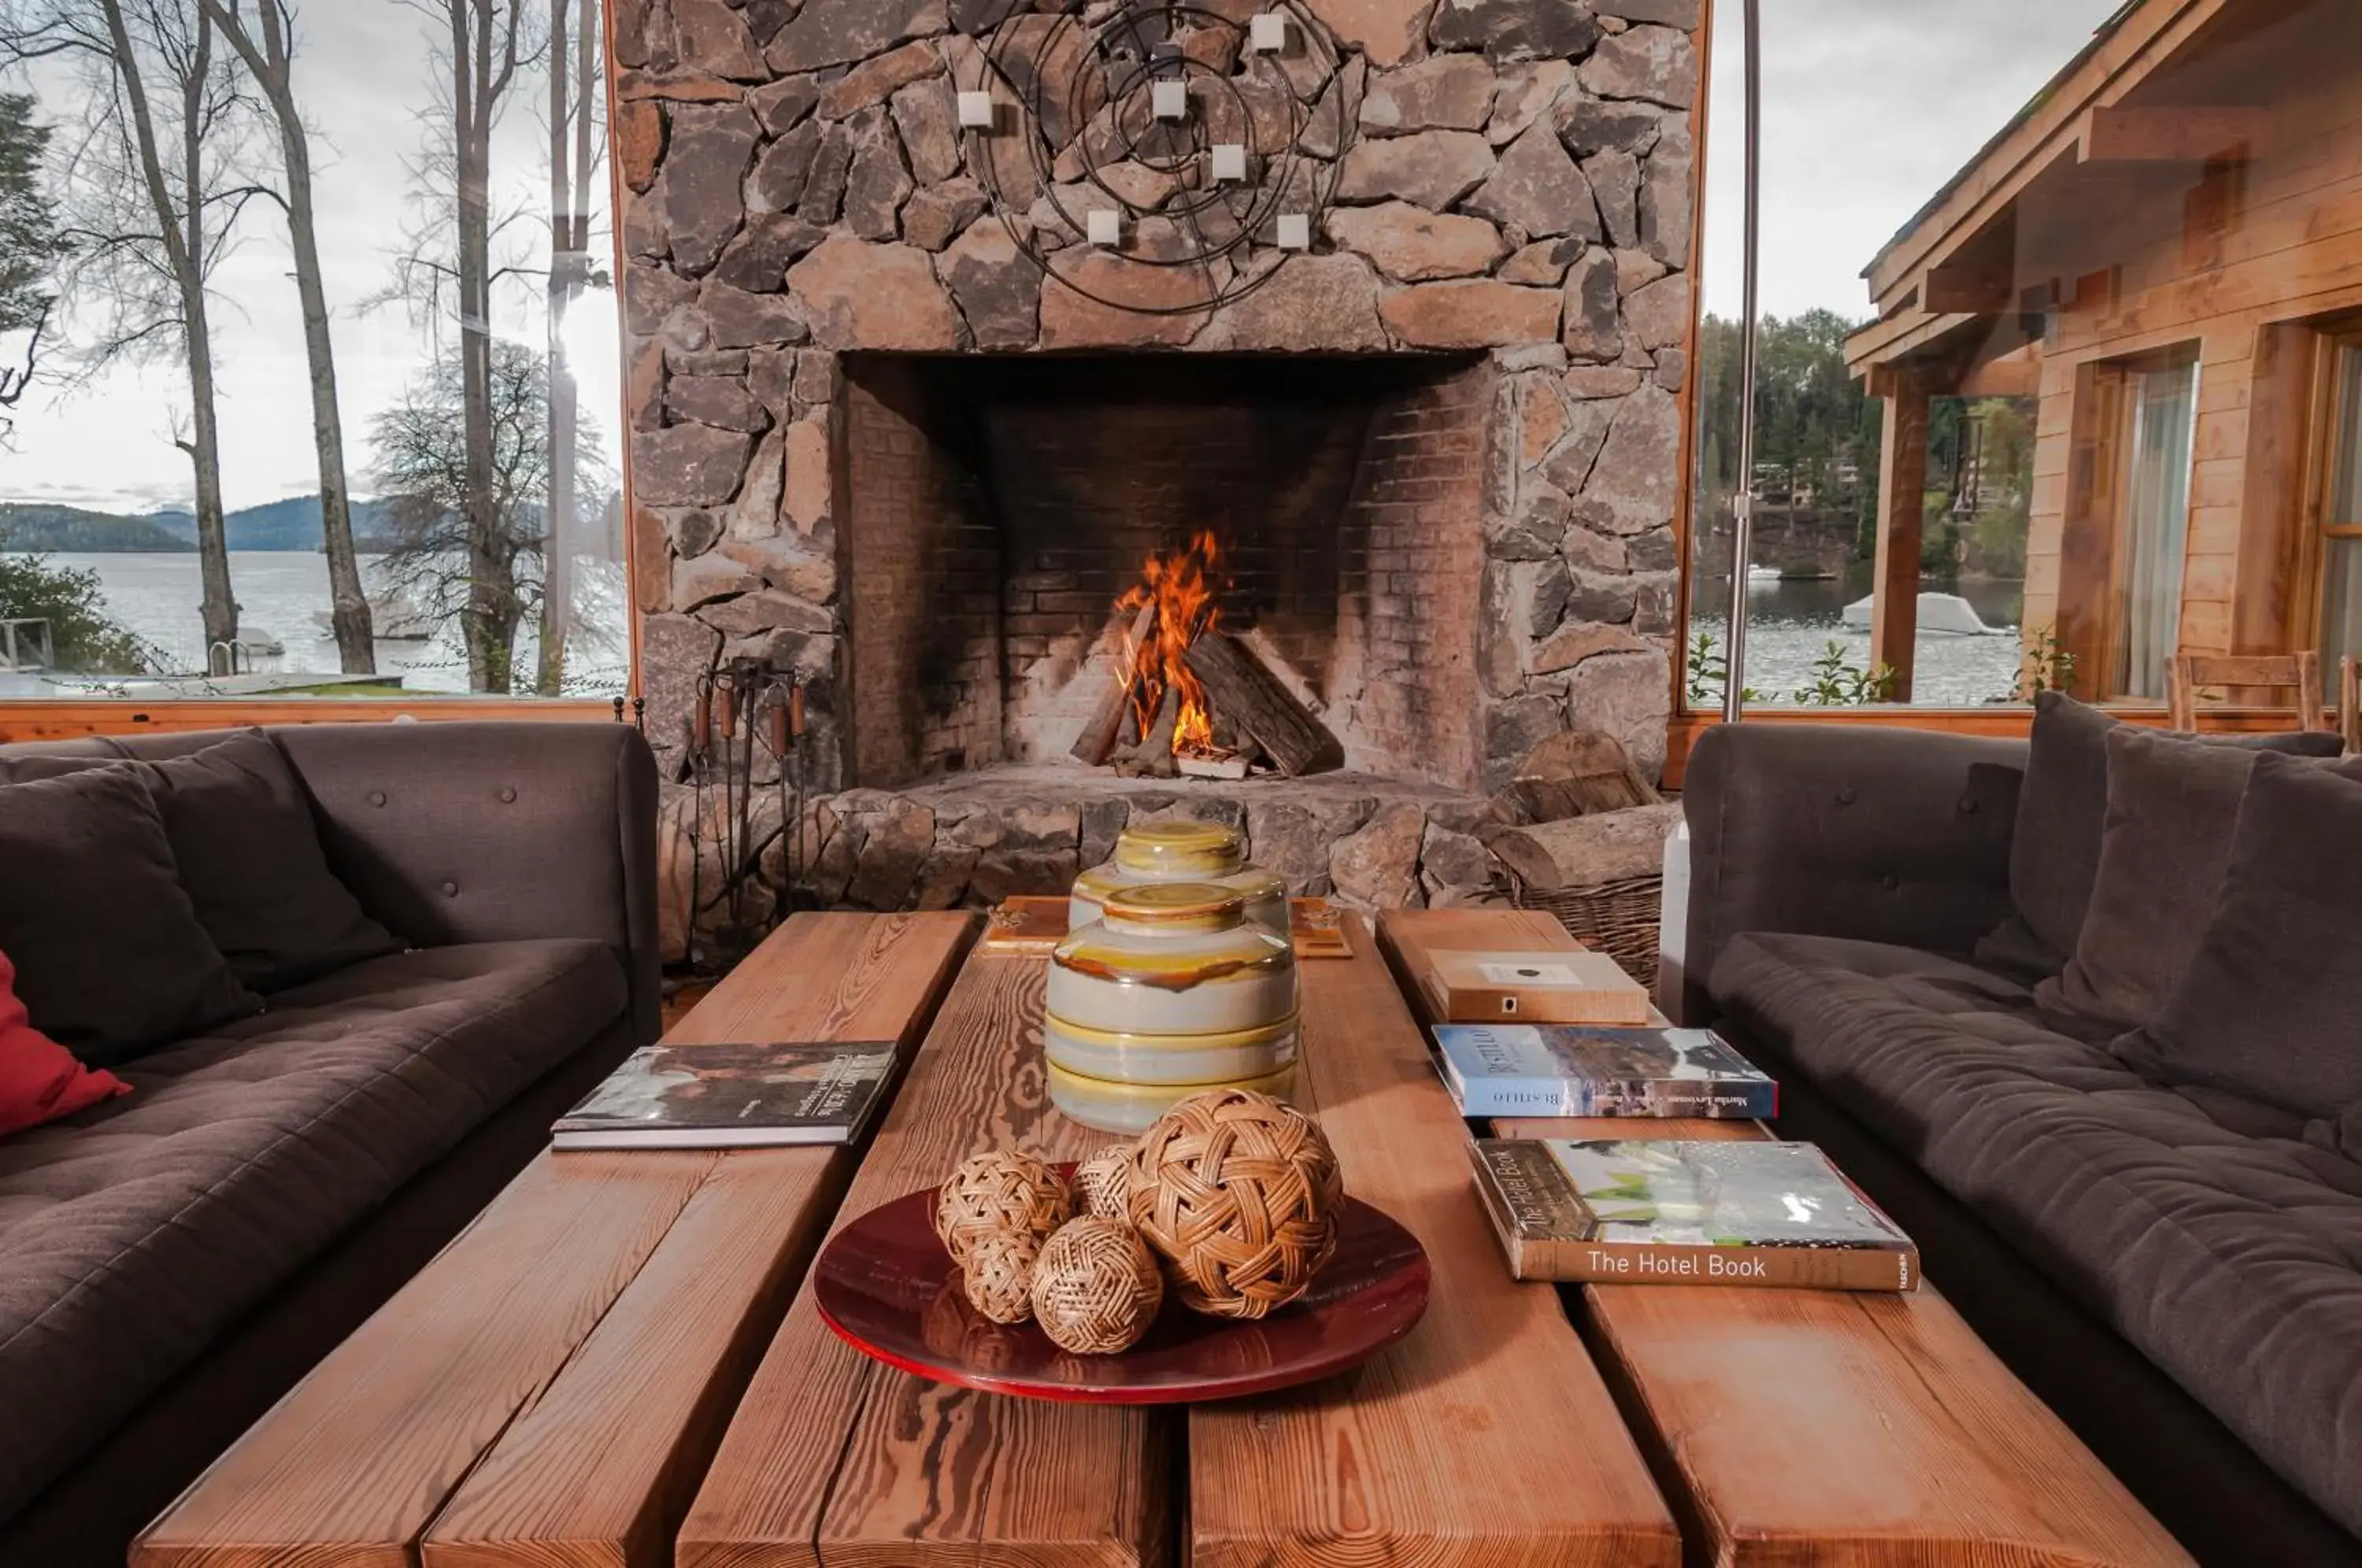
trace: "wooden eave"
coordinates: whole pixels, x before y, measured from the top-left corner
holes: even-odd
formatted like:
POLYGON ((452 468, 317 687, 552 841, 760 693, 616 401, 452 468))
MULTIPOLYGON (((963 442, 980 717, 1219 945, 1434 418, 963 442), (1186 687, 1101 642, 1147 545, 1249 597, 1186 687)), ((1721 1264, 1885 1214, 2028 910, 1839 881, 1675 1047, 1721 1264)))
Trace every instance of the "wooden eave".
POLYGON ((2012 204, 2047 171, 2081 163, 2091 155, 2096 121, 2104 133, 2117 123, 2108 117, 2130 93, 2171 60, 2231 4, 2233 0, 2129 0, 2076 58, 1879 252, 1863 273, 1879 316, 1847 339, 1848 366, 1857 376, 1925 353, 1970 325, 2011 308, 2000 301, 1980 310, 1930 309, 1928 302, 1949 303, 1936 272, 2010 215, 2012 204))

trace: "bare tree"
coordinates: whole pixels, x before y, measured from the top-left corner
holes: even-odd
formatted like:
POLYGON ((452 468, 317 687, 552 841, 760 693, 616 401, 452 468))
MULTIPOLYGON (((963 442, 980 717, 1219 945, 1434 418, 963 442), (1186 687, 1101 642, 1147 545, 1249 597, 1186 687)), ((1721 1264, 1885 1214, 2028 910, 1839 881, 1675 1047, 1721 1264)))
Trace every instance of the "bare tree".
POLYGON ((520 215, 495 213, 492 201, 491 136, 522 69, 537 57, 538 42, 525 28, 526 0, 401 0, 436 21, 441 81, 437 83, 438 114, 413 171, 426 206, 425 222, 396 265, 395 293, 438 325, 455 325, 463 412, 461 504, 472 587, 459 615, 473 690, 508 692, 513 686, 513 651, 499 627, 521 597, 499 503, 494 447, 494 296, 503 279, 530 270, 505 265, 495 254, 495 240, 520 215))
POLYGON ((219 50, 210 17, 196 0, 16 0, 0 12, 0 64, 50 57, 81 66, 87 117, 68 164, 65 234, 80 253, 65 277, 68 289, 95 293, 103 308, 98 338, 86 359, 93 368, 122 357, 179 351, 186 368, 191 399, 187 428, 174 438, 192 461, 202 580, 202 618, 208 648, 235 642, 238 622, 226 551, 208 284, 245 204, 259 191, 239 172, 251 111, 219 50))
POLYGON ((344 673, 375 673, 372 614, 361 581, 354 539, 334 350, 316 233, 309 131, 293 90, 294 13, 292 0, 253 0, 253 22, 249 23, 243 0, 200 0, 205 16, 235 50, 268 108, 279 138, 284 189, 276 194, 287 221, 308 360, 326 552, 329 572, 332 624, 344 673))
POLYGON ((546 366, 539 356, 516 344, 481 339, 487 344, 485 401, 478 405, 466 348, 446 354, 397 403, 376 415, 370 431, 377 459, 371 477, 385 502, 384 518, 394 536, 384 568, 397 593, 438 621, 458 615, 466 628, 471 680, 481 671, 488 690, 505 690, 518 627, 537 601, 543 510, 547 502, 546 366), (491 529, 475 508, 490 502, 491 529), (478 470, 480 436, 486 470, 478 470), (477 489, 488 472, 490 489, 477 489))
MULTIPOLYGON (((0 334, 21 335, 21 340, 0 367, 0 410, 17 406, 38 370, 55 304, 50 272, 67 255, 68 246, 60 234, 53 206, 40 190, 39 170, 52 131, 33 119, 35 102, 29 95, 0 94, 0 334)), ((7 433, 7 422, 0 419, 0 436, 7 433)))
POLYGON ((573 630, 573 534, 581 502, 577 488, 579 392, 565 342, 568 317, 591 284, 596 271, 590 251, 593 208, 591 182, 597 164, 600 38, 598 0, 550 0, 548 61, 549 95, 550 264, 547 281, 547 334, 549 366, 548 463, 551 483, 545 547, 538 688, 551 696, 562 690, 568 641, 573 630), (569 5, 574 12, 571 32, 573 70, 569 79, 569 5))

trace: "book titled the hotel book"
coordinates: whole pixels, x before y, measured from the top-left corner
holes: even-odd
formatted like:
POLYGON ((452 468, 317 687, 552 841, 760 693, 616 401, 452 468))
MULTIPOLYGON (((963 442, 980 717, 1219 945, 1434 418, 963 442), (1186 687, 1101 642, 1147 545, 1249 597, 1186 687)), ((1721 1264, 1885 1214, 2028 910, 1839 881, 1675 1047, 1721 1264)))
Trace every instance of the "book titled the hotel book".
POLYGON ((1696 1029, 1614 1029, 1573 1025, 1471 1023, 1434 1025, 1441 1071, 1464 1117, 1636 1117, 1763 1120, 1777 1114, 1777 1085, 1710 1031, 1696 1029))
POLYGON ((858 1136, 877 1112, 896 1066, 896 1047, 891 1041, 658 1045, 639 1049, 553 1127, 552 1148, 561 1151, 602 1149, 714 1149, 847 1143, 858 1136))
POLYGON ((1896 1292, 1916 1288, 1920 1260, 1912 1241, 1863 1199, 1813 1144, 1770 1142, 1602 1142, 1480 1140, 1472 1144, 1478 1193, 1516 1278, 1590 1283, 1752 1286, 1896 1292))

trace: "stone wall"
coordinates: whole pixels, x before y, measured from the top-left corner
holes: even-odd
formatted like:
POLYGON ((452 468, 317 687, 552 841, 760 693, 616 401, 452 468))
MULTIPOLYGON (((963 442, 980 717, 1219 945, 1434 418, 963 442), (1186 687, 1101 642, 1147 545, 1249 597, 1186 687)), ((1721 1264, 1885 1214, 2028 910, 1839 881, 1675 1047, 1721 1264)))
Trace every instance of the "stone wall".
MULTIPOLYGON (((1339 105, 1346 134, 1296 149, 1333 173, 1337 196, 1311 253, 1286 254, 1252 237, 1219 265, 1265 281, 1220 308, 1155 316, 1107 308, 1064 284, 1069 278, 1103 295, 1187 272, 1142 268, 1073 237, 1046 196, 1023 212, 993 211, 978 160, 1007 156, 995 138, 956 129, 955 90, 984 84, 977 17, 1004 14, 1010 0, 614 0, 635 569, 651 741, 677 755, 695 675, 719 656, 765 656, 810 676, 819 788, 842 782, 843 603, 838 575, 844 353, 1142 349, 1234 352, 1485 353, 1498 373, 1483 448, 1485 559, 1469 563, 1480 701, 1469 716, 1489 788, 1537 741, 1575 723, 1617 733, 1652 774, 1664 758, 1678 578, 1675 514, 1690 338, 1700 0, 1300 0, 1292 9, 1342 64, 1293 89, 1339 105), (1050 278, 1012 237, 1012 226, 1050 260, 1050 278)), ((1198 0, 1239 20, 1279 0, 1198 0)), ((1145 220, 1129 244, 1162 242, 1145 220)))

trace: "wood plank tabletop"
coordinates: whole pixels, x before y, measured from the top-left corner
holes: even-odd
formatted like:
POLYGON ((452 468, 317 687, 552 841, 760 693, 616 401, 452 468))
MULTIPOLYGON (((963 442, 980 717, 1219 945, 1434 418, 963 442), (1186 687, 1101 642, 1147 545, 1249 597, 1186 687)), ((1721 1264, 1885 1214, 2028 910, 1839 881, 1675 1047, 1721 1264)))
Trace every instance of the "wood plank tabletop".
POLYGON ((1192 1408, 1188 1419, 1190 1562, 1197 1568, 1348 1562, 1670 1567, 1681 1560, 1677 1529, 1588 1353, 1550 1288, 1518 1284, 1508 1275, 1473 1193, 1465 1131, 1365 924, 1348 915, 1354 959, 1304 966, 1303 1103, 1315 1110, 1340 1157, 1349 1191, 1381 1207, 1417 1234, 1433 1264, 1435 1286, 1427 1316, 1407 1342, 1360 1370, 1287 1395, 1192 1408))
MULTIPOLYGON (((2002 1564, 2070 1564, 2077 1568, 2167 1568, 2191 1560, 2074 1436, 2006 1368, 1931 1286, 1908 1294, 1618 1284, 1568 1290, 1682 1519, 1694 1561, 1726 1568, 1788 1568, 1803 1562, 1839 1568, 1995 1568, 2002 1564)), ((1504 1118, 1492 1130, 1504 1137, 1739 1139, 1772 1135, 1757 1121, 1504 1118)), ((1392 911, 1385 918, 1440 941, 1506 947, 1531 934, 1532 911, 1392 911)))
MULTIPOLYGON (((678 1536, 679 1568, 962 1564, 1132 1565, 1164 1561, 1175 1507, 1169 1451, 1175 1421, 1162 1412, 1019 1401, 934 1385, 861 1357, 825 1329, 807 1288, 800 1293, 748 1389, 678 1536)), ((962 970, 840 1211, 838 1224, 915 1189, 937 1185, 969 1154, 1014 1146, 1057 1158, 1080 1158, 1110 1140, 1065 1121, 1049 1105, 1037 1042, 1047 963, 1036 955, 977 954, 962 970)))
MULTIPOLYGON (((133 1568, 329 1568, 466 1563, 658 1563, 690 1479, 805 1260, 852 1158, 848 1151, 544 1154, 438 1257, 217 1462, 134 1546, 133 1568)), ((676 1044, 791 1037, 915 1040, 975 930, 972 916, 797 916, 668 1036, 676 1044)))

